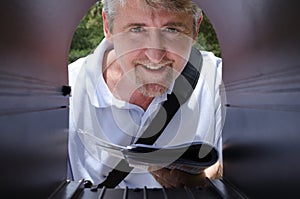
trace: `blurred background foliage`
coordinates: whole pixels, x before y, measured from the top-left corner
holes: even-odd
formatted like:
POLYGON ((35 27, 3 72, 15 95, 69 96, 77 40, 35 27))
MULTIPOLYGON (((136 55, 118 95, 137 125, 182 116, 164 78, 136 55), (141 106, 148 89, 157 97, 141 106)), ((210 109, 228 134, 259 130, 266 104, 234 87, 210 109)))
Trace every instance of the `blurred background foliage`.
MULTIPOLYGON (((71 45, 69 55, 69 63, 74 61, 81 57, 83 57, 91 53, 96 47, 104 37, 102 26, 102 20, 101 13, 102 8, 101 3, 97 3, 91 7, 87 14, 83 17, 74 34, 71 45)), ((217 56, 221 57, 219 45, 215 32, 211 24, 205 14, 201 25, 199 35, 197 40, 196 47, 201 50, 211 51, 217 56)))

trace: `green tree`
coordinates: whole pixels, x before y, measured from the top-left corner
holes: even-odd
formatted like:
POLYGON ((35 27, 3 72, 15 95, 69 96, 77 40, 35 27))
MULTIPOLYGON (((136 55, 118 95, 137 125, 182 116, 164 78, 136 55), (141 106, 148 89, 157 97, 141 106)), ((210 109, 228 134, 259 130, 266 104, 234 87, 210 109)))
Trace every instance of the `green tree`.
POLYGON ((81 57, 85 56, 89 54, 93 51, 103 38, 104 36, 102 28, 102 20, 101 13, 102 7, 100 3, 96 3, 93 7, 92 6, 86 15, 83 18, 77 28, 74 34, 71 45, 69 55, 69 63, 70 63, 76 60, 81 57))
POLYGON ((197 40, 196 47, 200 50, 210 51, 214 53, 217 56, 221 57, 220 47, 219 44, 216 34, 212 25, 206 15, 204 14, 203 16, 203 20, 200 26, 199 33, 197 40))
MULTIPOLYGON (((104 37, 102 26, 103 25, 102 20, 101 13, 102 7, 101 3, 98 3, 93 6, 83 18, 77 28, 74 34, 70 49, 69 56, 69 63, 73 62, 79 58, 87 55, 91 53, 96 47, 104 37)), ((196 47, 201 50, 211 51, 217 56, 221 56, 219 45, 215 32, 206 15, 205 14, 200 28, 199 35, 197 39, 196 47)))

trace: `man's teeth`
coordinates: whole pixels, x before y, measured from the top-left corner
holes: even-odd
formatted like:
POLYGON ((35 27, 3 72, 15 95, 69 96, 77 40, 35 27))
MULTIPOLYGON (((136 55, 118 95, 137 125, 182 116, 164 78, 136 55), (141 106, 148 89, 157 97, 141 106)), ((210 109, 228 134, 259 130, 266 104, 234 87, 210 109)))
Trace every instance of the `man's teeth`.
POLYGON ((164 65, 144 65, 144 67, 148 68, 146 69, 154 70, 158 70, 164 67, 164 65))

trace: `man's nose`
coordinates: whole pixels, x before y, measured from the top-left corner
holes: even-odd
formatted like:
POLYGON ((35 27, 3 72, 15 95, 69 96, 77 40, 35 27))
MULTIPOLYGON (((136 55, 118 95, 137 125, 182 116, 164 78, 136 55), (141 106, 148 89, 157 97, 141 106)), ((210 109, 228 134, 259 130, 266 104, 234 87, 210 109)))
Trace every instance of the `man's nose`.
POLYGON ((166 54, 166 51, 163 49, 148 48, 145 50, 145 54, 150 61, 154 63, 160 63, 162 61, 166 54))
POLYGON ((151 61, 154 63, 159 63, 163 59, 166 54, 166 50, 164 44, 163 37, 161 34, 161 33, 160 29, 153 28, 152 31, 148 31, 150 32, 150 35, 149 35, 145 52, 146 55, 149 59, 151 61))

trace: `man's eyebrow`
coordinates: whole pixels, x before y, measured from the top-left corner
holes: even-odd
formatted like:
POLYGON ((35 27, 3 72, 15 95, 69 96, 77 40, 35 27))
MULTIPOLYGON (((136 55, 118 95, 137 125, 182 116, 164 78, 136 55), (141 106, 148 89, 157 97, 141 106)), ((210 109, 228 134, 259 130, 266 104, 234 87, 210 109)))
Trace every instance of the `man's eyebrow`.
POLYGON ((143 27, 147 25, 144 23, 128 23, 130 24, 126 24, 124 27, 124 29, 126 29, 132 27, 143 27))
MULTIPOLYGON (((187 28, 187 25, 185 23, 177 22, 168 22, 166 23, 162 26, 167 26, 178 27, 182 27, 187 28)), ((130 24, 126 24, 125 27, 125 28, 132 27, 143 27, 147 25, 144 23, 128 23, 130 24)))
POLYGON ((186 29, 188 29, 188 26, 186 24, 179 22, 167 22, 167 23, 163 25, 165 26, 178 27, 182 27, 186 29))
MULTIPOLYGON (((162 25, 164 26, 161 27, 175 27, 182 28, 184 30, 189 30, 189 26, 188 28, 187 24, 180 22, 168 22, 162 25)), ((130 23, 126 24, 123 28, 123 30, 125 30, 132 27, 145 27, 148 25, 145 23, 130 23)))

